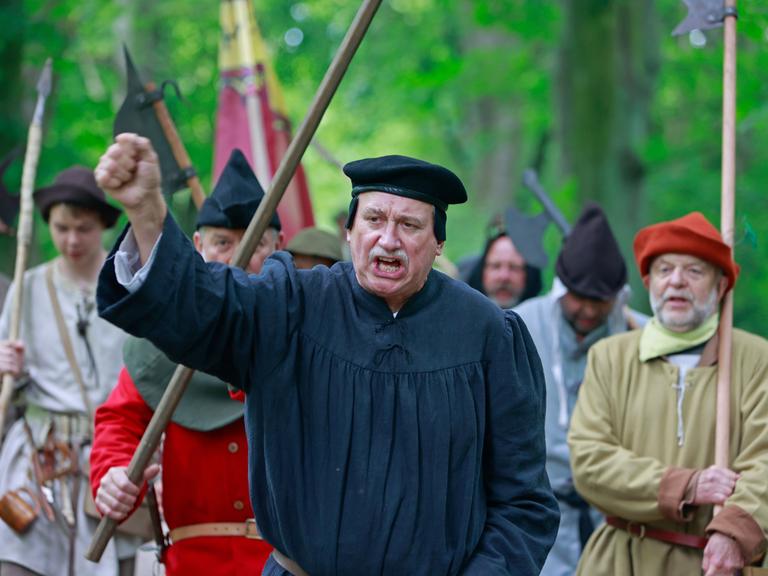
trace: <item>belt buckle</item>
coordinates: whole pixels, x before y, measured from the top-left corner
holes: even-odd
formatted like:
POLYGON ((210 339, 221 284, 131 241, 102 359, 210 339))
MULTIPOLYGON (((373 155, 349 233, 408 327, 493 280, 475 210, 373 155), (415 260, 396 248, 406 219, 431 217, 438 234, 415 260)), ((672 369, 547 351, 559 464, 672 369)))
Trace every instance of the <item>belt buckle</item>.
POLYGON ((254 518, 248 518, 245 523, 245 532, 244 537, 250 539, 261 539, 260 534, 254 518))
POLYGON ((642 523, 631 521, 627 522, 626 530, 632 535, 637 536, 641 540, 645 539, 646 533, 646 525, 642 523))

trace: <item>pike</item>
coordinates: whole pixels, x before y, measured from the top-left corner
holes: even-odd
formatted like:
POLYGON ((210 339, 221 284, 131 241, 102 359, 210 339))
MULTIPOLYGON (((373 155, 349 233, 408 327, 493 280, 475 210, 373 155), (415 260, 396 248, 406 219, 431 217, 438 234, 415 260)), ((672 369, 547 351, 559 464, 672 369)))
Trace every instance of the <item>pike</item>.
POLYGON ((149 139, 159 158, 162 177, 163 192, 168 198, 176 191, 186 187, 190 188, 194 204, 199 211, 206 196, 189 156, 170 115, 164 100, 164 87, 169 84, 174 86, 178 96, 180 92, 174 82, 164 81, 159 90, 153 82, 144 84, 135 67, 127 47, 124 47, 127 87, 125 100, 117 114, 114 125, 114 135, 125 132, 134 132, 149 139))
MULTIPOLYGON (((253 217, 233 258, 232 265, 242 268, 247 264, 278 205, 331 100, 381 3, 381 0, 364 0, 346 34, 314 97, 309 109, 269 186, 265 196, 253 217)), ((179 365, 170 381, 127 469, 127 475, 132 483, 138 484, 142 481, 143 473, 159 443, 162 435, 195 370, 179 365)), ((98 562, 117 525, 117 521, 105 516, 100 521, 85 557, 94 562, 98 562)))
POLYGON ((570 234, 571 226, 565 217, 553 202, 541 184, 538 177, 536 170, 529 168, 523 173, 523 183, 528 189, 532 191, 542 205, 549 218, 555 223, 564 238, 570 234))
MULTIPOLYGON (((722 138, 721 211, 721 233, 724 241, 733 251, 734 237, 735 190, 736 116, 736 25, 737 17, 736 0, 683 0, 689 11, 683 22, 674 29, 673 35, 685 34, 697 29, 704 30, 724 26, 723 107, 722 138)), ((722 307, 719 328, 718 370, 717 387, 715 441, 715 466, 729 468, 730 392, 732 357, 733 289, 726 294, 722 307)), ((715 506, 714 515, 721 511, 721 506, 715 506)))
MULTIPOLYGON (((18 341, 23 300, 23 284, 28 256, 28 249, 31 242, 33 218, 33 203, 32 198, 42 142, 42 127, 46 101, 51 91, 52 61, 48 57, 37 84, 37 101, 32 120, 29 127, 26 151, 23 168, 20 198, 20 212, 17 236, 17 246, 14 276, 14 289, 8 339, 12 341, 18 341)), ((0 441, 2 438, 5 422, 5 417, 16 379, 10 374, 4 374, 2 380, 2 389, 0 393, 0 441)))

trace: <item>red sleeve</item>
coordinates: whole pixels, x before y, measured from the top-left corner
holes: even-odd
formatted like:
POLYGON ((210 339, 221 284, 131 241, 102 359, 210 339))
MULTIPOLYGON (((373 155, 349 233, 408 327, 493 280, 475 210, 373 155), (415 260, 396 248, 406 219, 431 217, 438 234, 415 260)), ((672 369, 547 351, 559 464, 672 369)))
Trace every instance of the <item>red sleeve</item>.
POLYGON ((98 407, 95 414, 95 425, 93 445, 90 456, 90 483, 94 498, 99 487, 101 479, 111 467, 128 465, 152 416, 152 411, 139 394, 127 370, 122 367, 117 384, 103 405, 98 407))

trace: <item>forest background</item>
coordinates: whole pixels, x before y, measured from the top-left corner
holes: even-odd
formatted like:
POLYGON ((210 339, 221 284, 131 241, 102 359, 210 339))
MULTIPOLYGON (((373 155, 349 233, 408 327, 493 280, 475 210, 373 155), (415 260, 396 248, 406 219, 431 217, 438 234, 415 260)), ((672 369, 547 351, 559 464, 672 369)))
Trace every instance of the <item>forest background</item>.
MULTIPOLYGON (((543 210, 521 183, 522 170, 535 165, 547 190, 568 219, 574 221, 586 201, 595 200, 606 209, 632 273, 635 307, 649 310, 632 258, 631 243, 635 232, 644 225, 699 209, 719 228, 723 41, 721 29, 707 32, 705 44, 669 34, 686 13, 680 0, 385 0, 318 131, 317 140, 339 163, 393 152, 420 157, 452 167, 468 185, 470 203, 449 210, 447 256, 455 261, 481 250, 493 215, 512 205, 531 215, 543 210)), ((75 163, 94 166, 110 141, 114 116, 125 95, 122 43, 127 43, 144 80, 176 79, 185 100, 166 99, 178 129, 206 189, 211 190, 214 123, 218 86, 219 4, 213 0, 4 0, 0 8, 0 155, 24 143, 35 100, 34 86, 45 58, 53 56, 54 88, 49 102, 37 186, 49 184, 57 172, 75 163)), ((736 258, 743 270, 735 293, 735 324, 768 337, 768 202, 768 4, 759 0, 739 1, 737 140, 736 258)), ((298 126, 359 4, 349 0, 253 0, 255 17, 270 50, 293 125, 298 126)), ((349 185, 341 170, 312 147, 304 159, 317 224, 334 230, 334 216, 348 205, 349 185)), ((38 217, 32 260, 38 263, 54 254, 46 228, 38 217)), ((550 258, 545 285, 549 285, 561 238, 553 225, 544 238, 550 258)), ((12 275, 15 240, 0 237, 0 271, 12 275)), ((3 180, 14 193, 19 189, 21 162, 15 162, 3 180)), ((189 206, 188 192, 180 192, 174 205, 189 206)))

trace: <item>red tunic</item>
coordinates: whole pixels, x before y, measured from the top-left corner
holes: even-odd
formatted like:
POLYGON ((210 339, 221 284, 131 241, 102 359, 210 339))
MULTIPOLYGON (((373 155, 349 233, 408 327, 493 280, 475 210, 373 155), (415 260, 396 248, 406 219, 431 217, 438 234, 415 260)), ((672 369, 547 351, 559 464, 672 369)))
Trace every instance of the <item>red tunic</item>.
MULTIPOLYGON (((167 429, 163 448, 162 477, 163 487, 162 502, 165 519, 170 529, 195 524, 213 522, 244 522, 253 516, 248 493, 247 449, 243 418, 218 429, 206 432, 192 430, 171 422, 167 429)), ((94 497, 102 478, 111 467, 128 465, 152 416, 152 411, 139 394, 127 370, 123 368, 116 386, 105 403, 97 409, 95 435, 91 458, 91 485, 94 497)), ((259 575, 273 547, 263 541, 238 537, 196 537, 183 540, 167 549, 164 560, 167 575, 259 575)))

